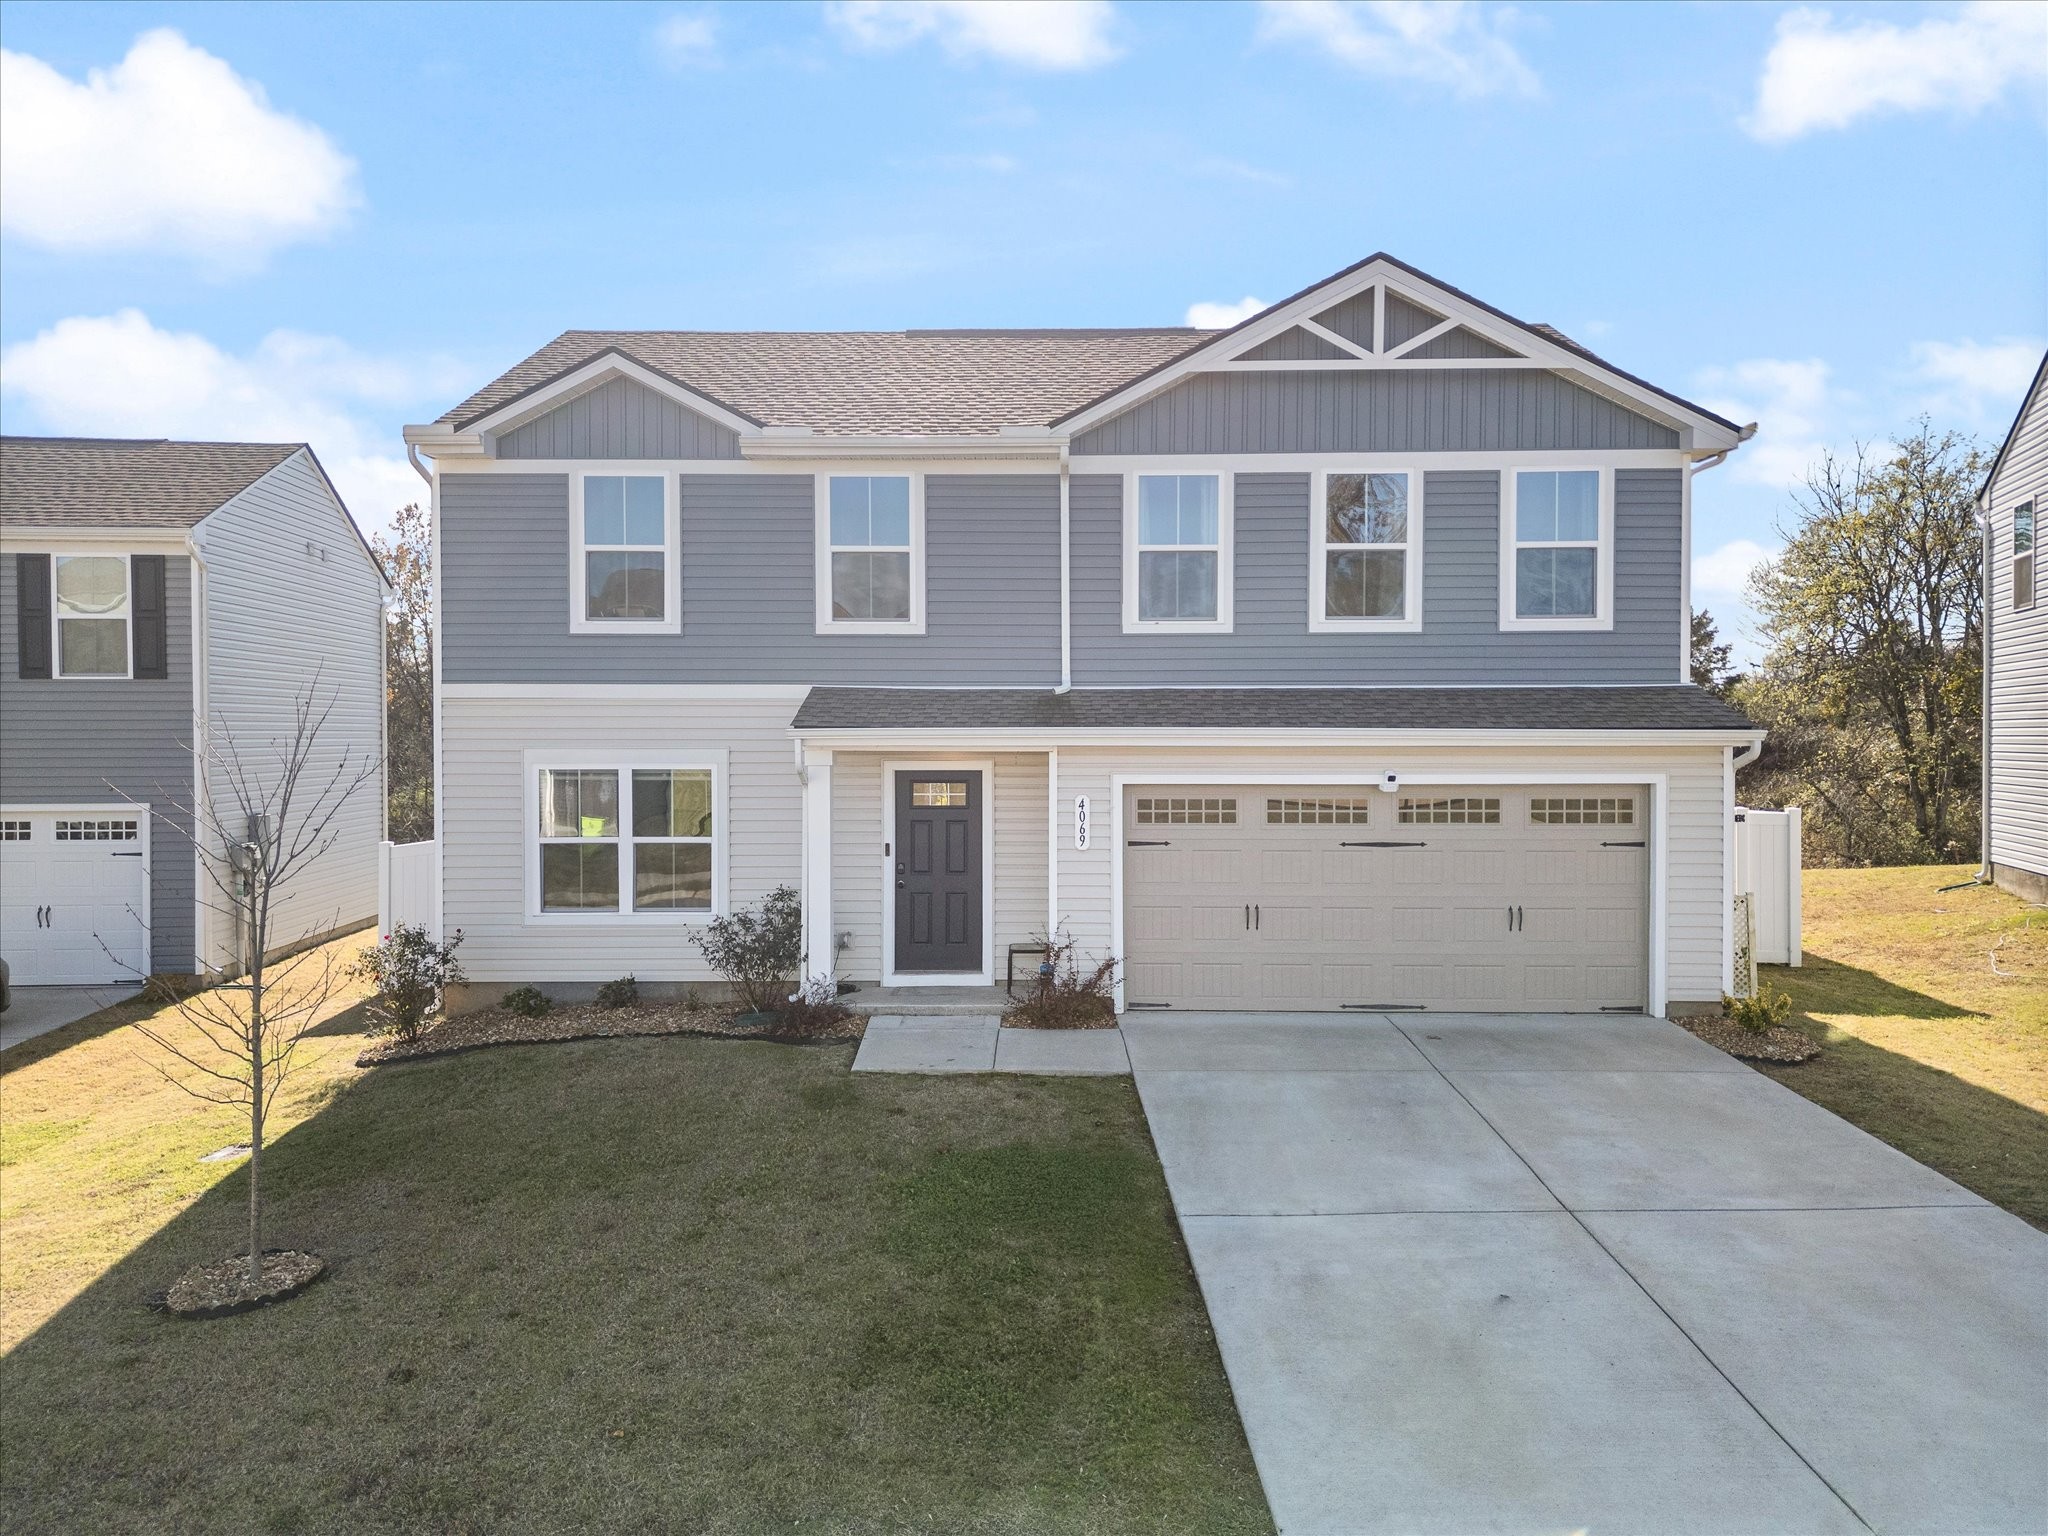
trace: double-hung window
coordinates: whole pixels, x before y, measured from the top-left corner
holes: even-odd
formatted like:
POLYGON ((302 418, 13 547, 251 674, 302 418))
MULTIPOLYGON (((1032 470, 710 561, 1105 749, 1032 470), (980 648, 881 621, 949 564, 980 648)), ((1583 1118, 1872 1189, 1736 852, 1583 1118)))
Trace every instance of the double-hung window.
POLYGON ((528 758, 534 796, 534 832, 531 911, 540 916, 627 915, 688 918, 722 910, 722 762, 700 761, 674 765, 635 761, 555 766, 528 758))
POLYGON ((1415 632, 1421 629, 1421 476, 1406 470, 1360 472, 1331 470, 1313 476, 1309 627, 1314 632, 1415 632))
POLYGON ((1230 480, 1222 474, 1137 473, 1127 477, 1123 615, 1125 632, 1228 630, 1232 620, 1232 517, 1230 480))
POLYGON ((921 477, 910 474, 829 474, 818 477, 817 624, 818 632, 923 633, 923 518, 921 477))
POLYGON ((1591 467, 1509 471, 1504 476, 1500 625, 1503 629, 1540 630, 1611 629, 1613 624, 1613 516, 1611 472, 1591 467))
POLYGON ((576 504, 572 509, 574 578, 571 630, 577 633, 680 633, 676 486, 672 476, 619 473, 594 473, 575 476, 576 504))
POLYGON ((2035 596, 2035 509, 2032 502, 2020 505, 2014 512, 2012 540, 2012 570, 2011 585, 2012 605, 2015 611, 2031 609, 2035 596))
POLYGON ((131 675, 129 563, 126 555, 58 555, 54 557, 54 604, 56 676, 64 678, 126 678, 131 675))

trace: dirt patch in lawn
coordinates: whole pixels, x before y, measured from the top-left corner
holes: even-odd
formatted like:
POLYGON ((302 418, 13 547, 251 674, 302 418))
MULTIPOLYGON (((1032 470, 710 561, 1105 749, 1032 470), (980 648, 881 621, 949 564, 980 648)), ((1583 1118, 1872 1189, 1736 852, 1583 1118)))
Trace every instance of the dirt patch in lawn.
POLYGON ((1794 1065, 1820 1055, 1823 1046, 1801 1031, 1782 1025, 1758 1032, 1725 1017, 1680 1018, 1676 1022, 1700 1039, 1738 1058, 1794 1065))
POLYGON ((422 1033, 416 1041, 384 1040, 361 1052, 356 1064, 364 1067, 443 1056, 501 1045, 565 1042, 607 1038, 678 1036, 800 1044, 854 1042, 863 1036, 867 1017, 854 1014, 807 1029, 794 1030, 778 1018, 744 1013, 735 1008, 689 1008, 678 1005, 636 1005, 612 1008, 583 1004, 558 1007, 537 1018, 494 1008, 443 1020, 422 1033))

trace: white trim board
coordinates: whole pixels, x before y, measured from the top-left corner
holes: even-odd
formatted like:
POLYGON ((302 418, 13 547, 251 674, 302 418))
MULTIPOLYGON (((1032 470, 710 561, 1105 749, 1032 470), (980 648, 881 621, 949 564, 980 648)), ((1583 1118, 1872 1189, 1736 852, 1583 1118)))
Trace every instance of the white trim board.
POLYGON ((879 865, 881 884, 881 986, 993 986, 995 862, 995 763, 993 758, 886 758, 881 765, 883 847, 879 865), (982 915, 983 961, 980 972, 900 972, 895 969, 895 926, 894 871, 896 835, 896 780, 899 772, 941 774, 954 771, 979 771, 983 788, 981 809, 982 851, 982 915))
MULTIPOLYGON (((1643 785, 1648 791, 1650 806, 1650 912, 1646 1012, 1662 1017, 1668 1005, 1668 935, 1669 929, 1668 848, 1669 772, 1527 770, 1466 773, 1438 772, 1399 773, 1401 786, 1486 784, 1513 785, 1574 784, 1643 785)), ((1382 785, 1383 775, 1337 772, 1265 774, 1209 771, 1203 772, 1112 772, 1109 828, 1115 852, 1111 860, 1111 954, 1118 958, 1114 1006, 1120 1016, 1124 1011, 1124 873, 1125 853, 1123 811, 1126 788, 1134 785, 1169 784, 1382 785)))

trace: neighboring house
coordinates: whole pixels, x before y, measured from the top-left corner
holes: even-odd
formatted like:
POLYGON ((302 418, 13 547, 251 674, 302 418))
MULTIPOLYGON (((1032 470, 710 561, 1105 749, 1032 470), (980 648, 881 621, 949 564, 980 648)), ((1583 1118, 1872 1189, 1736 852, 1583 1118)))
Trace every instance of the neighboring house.
POLYGON ((2041 601, 2037 519, 2048 507, 2048 355, 2044 357, 2013 426, 1997 456, 1978 499, 1983 528, 1985 661, 1984 692, 1983 871, 2001 887, 2036 902, 2048 902, 2048 604, 2041 601))
POLYGON ((568 332, 408 438, 435 461, 443 916, 484 999, 511 982, 575 992, 620 974, 672 985, 709 978, 691 933, 784 882, 803 890, 809 970, 867 984, 1000 983, 1016 946, 1056 925, 1087 955, 1122 958, 1121 1006, 1269 1009, 1715 1009, 1729 980, 1732 774, 1763 733, 1687 680, 1690 478, 1749 432, 1390 258, 1377 255, 1222 333, 1179 329, 810 333, 568 332))
MULTIPOLYGON (((207 793, 222 819, 236 803, 223 775, 229 735, 250 777, 264 780, 292 735, 295 699, 310 687, 333 708, 319 739, 320 763, 382 761, 384 576, 310 449, 303 445, 0 437, 0 947, 16 984, 99 982, 226 969, 240 953, 234 922, 200 868, 186 812, 207 793)), ((282 942, 375 920, 382 782, 360 789, 336 822, 334 844, 289 891, 270 931, 282 942)))

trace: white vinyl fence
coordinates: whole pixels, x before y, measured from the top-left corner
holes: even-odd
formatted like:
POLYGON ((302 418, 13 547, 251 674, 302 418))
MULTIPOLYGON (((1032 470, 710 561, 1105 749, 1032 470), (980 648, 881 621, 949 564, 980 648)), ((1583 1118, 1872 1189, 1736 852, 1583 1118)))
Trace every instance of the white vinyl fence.
POLYGON ((438 896, 436 841, 426 841, 399 845, 384 841, 379 848, 379 935, 387 935, 399 924, 422 926, 437 940, 440 935, 441 919, 438 896))
POLYGON ((1757 963, 1801 966, 1803 957, 1801 935, 1801 811, 1796 807, 1776 811, 1735 808, 1735 892, 1749 895, 1753 923, 1754 957, 1757 963))

